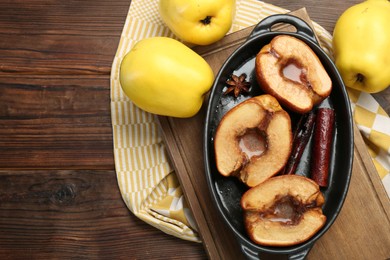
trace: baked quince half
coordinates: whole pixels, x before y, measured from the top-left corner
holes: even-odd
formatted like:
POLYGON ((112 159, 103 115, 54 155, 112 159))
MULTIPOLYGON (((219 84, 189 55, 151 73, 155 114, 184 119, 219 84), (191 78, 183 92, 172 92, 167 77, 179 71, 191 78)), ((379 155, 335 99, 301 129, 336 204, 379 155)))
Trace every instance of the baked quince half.
POLYGON ((309 239, 325 224, 326 218, 321 209, 325 199, 318 186, 313 180, 299 175, 282 175, 271 178, 259 185, 248 190, 241 198, 241 206, 244 212, 244 221, 246 230, 251 240, 260 245, 271 246, 289 246, 301 243, 309 239))
POLYGON ((285 165, 291 152, 292 140, 291 120, 289 114, 283 109, 275 98, 267 94, 265 94, 247 99, 230 110, 223 116, 216 130, 214 141, 214 146, 217 170, 224 176, 236 176, 249 187, 255 186, 278 173, 285 165))
POLYGON ((284 35, 280 35, 273 38, 269 44, 264 46, 256 56, 255 67, 256 73, 256 77, 261 89, 265 92, 275 97, 282 105, 295 112, 300 113, 307 113, 317 104, 329 96, 332 88, 332 82, 330 78, 318 57, 306 43, 292 36, 284 35))

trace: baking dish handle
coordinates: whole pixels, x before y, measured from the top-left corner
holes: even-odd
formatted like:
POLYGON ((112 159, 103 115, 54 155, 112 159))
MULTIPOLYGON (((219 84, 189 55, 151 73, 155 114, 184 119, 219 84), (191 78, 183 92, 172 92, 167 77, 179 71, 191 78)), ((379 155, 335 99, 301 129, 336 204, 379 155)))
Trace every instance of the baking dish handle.
POLYGON ((313 30, 304 20, 295 16, 286 14, 277 14, 266 17, 258 23, 252 31, 248 38, 248 40, 261 34, 266 33, 272 32, 272 26, 282 23, 292 25, 297 29, 296 33, 301 35, 318 44, 317 39, 313 30))
POLYGON ((244 254, 245 258, 249 260, 304 260, 307 256, 311 248, 311 247, 305 249, 297 253, 291 254, 277 254, 261 252, 257 252, 242 244, 241 245, 241 250, 244 254))

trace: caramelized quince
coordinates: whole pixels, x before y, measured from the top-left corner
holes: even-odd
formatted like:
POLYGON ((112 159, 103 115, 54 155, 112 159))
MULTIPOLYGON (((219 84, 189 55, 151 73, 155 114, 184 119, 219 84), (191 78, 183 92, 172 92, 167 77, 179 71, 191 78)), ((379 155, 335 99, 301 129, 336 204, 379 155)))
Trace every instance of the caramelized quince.
POLYGON ((308 45, 302 41, 294 37, 286 35, 280 35, 273 38, 269 44, 263 47, 257 55, 255 63, 256 77, 259 84, 263 91, 273 96, 284 106, 297 113, 307 113, 317 104, 326 98, 330 94, 332 87, 332 82, 318 57, 308 45))
POLYGON ((270 95, 265 94, 248 99, 233 108, 224 115, 217 128, 214 141, 216 163, 218 171, 224 176, 236 176, 243 182, 250 187, 255 186, 278 173, 285 165, 291 152, 292 140, 291 120, 287 112, 283 109, 275 98, 270 95))
POLYGON ((297 175, 280 175, 282 176, 273 177, 255 187, 248 190, 242 197, 241 202, 241 206, 244 212, 244 221, 246 230, 250 238, 256 243, 260 245, 273 246, 289 246, 304 242, 310 238, 325 224, 326 216, 323 215, 321 207, 324 203, 324 197, 320 190, 318 185, 311 179, 297 175))

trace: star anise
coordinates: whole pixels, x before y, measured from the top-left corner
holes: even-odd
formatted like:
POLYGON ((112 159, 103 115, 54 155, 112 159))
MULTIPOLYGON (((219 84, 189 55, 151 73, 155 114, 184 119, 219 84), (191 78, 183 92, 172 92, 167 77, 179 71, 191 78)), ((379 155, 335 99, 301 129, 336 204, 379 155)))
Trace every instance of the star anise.
POLYGON ((249 92, 249 88, 251 84, 250 82, 246 81, 246 79, 247 75, 244 73, 239 76, 232 74, 231 79, 227 80, 226 83, 228 86, 227 90, 223 93, 226 95, 230 93, 233 93, 236 99, 242 91, 247 93, 249 92))

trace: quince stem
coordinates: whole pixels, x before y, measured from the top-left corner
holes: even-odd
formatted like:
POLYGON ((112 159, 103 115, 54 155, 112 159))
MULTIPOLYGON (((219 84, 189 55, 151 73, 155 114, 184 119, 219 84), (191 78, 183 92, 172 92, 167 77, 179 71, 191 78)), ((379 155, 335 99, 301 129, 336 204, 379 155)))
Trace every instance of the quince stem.
POLYGON ((207 17, 199 21, 205 25, 207 25, 211 23, 211 19, 212 17, 211 16, 207 16, 207 17))
POLYGON ((358 73, 356 76, 356 81, 362 83, 363 82, 365 78, 362 74, 358 73))

